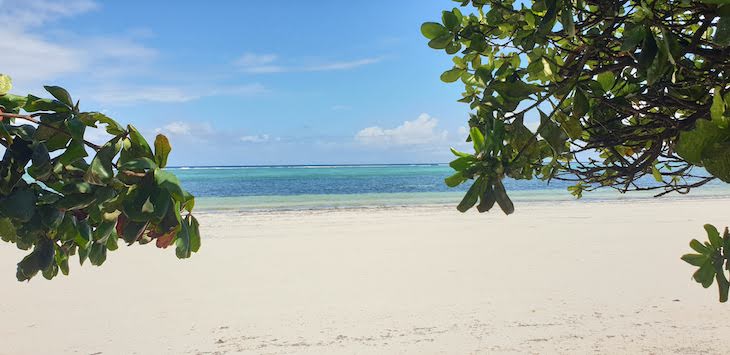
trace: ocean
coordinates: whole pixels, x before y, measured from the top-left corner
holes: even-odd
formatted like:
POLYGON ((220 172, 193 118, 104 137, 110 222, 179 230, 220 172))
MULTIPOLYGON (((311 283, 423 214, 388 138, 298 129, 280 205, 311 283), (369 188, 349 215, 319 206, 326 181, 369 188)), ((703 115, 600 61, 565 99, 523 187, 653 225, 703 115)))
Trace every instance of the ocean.
MULTIPOLYGON (((432 205, 457 205, 470 183, 454 188, 447 187, 442 180, 454 172, 447 164, 409 164, 405 165, 340 165, 209 167, 182 167, 170 168, 180 179, 182 185, 196 197, 196 209, 204 210, 248 211, 322 209, 432 205)), ((510 197, 517 203, 576 200, 567 190, 569 183, 554 180, 549 184, 541 180, 517 181, 508 179, 504 182, 510 197)), ((634 199, 651 199, 654 194, 643 192, 620 194, 611 190, 584 193, 583 201, 634 199)), ((721 182, 714 182, 694 191, 689 195, 696 198, 705 198, 730 196, 730 186, 721 182)), ((678 198, 678 193, 662 198, 678 198)))

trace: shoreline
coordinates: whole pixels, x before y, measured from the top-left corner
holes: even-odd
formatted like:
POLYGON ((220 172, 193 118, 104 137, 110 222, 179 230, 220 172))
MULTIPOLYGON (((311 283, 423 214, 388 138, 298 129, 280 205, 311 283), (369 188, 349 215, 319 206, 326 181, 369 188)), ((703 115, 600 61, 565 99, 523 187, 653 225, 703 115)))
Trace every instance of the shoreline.
MULTIPOLYGON (((316 206, 296 206, 266 207, 262 208, 241 206, 233 206, 225 208, 206 206, 217 201, 237 200, 241 197, 204 197, 196 199, 195 214, 249 214, 299 212, 314 212, 359 211, 413 209, 456 209, 459 200, 447 202, 430 203, 426 202, 422 203, 380 204, 347 205, 331 206, 322 205, 316 206)), ((730 200, 730 193, 726 192, 722 194, 713 194, 708 191, 704 194, 670 195, 661 197, 645 196, 591 197, 585 197, 581 199, 576 199, 566 192, 564 198, 550 199, 546 198, 524 199, 518 197, 512 199, 516 208, 536 205, 573 204, 590 204, 603 203, 607 204, 638 203, 660 203, 668 201, 685 201, 730 200)), ((456 192, 456 196, 463 197, 463 192, 456 192)), ((262 199, 267 196, 255 196, 262 199)), ((499 211, 497 205, 494 211, 499 211)))

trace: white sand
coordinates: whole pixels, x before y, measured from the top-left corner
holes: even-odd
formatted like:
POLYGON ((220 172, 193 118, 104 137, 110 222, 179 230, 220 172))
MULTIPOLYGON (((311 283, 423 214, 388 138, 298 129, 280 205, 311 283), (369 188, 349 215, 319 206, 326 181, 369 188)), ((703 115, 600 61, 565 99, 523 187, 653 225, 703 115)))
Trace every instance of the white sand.
POLYGON ((692 267, 679 260, 691 237, 703 237, 702 223, 730 224, 730 200, 662 200, 641 202, 518 204, 516 214, 507 218, 499 213, 462 215, 451 208, 435 207, 256 214, 199 214, 205 241, 200 253, 187 261, 178 261, 171 250, 160 251, 152 246, 123 248, 112 254, 102 268, 72 264, 71 276, 48 281, 39 277, 26 284, 14 281, 15 263, 24 255, 9 245, 0 245, 0 354, 101 353, 105 354, 216 353, 286 354, 399 353, 425 354, 516 353, 724 353, 730 341, 730 305, 718 304, 716 289, 704 290, 690 279, 692 267))

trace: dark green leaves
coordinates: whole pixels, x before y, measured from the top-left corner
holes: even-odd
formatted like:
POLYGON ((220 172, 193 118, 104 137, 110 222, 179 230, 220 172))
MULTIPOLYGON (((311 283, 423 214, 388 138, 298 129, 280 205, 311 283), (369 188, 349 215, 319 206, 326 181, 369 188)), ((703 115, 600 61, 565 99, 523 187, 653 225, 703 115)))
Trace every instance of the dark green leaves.
POLYGON ((86 173, 84 180, 89 183, 97 185, 104 185, 110 181, 114 175, 112 159, 113 160, 121 148, 119 137, 115 137, 101 147, 92 161, 89 168, 86 173))
POLYGON ((8 196, 0 197, 0 216, 8 217, 19 222, 27 222, 32 218, 35 212, 36 196, 31 190, 17 190, 8 196))
POLYGON ((479 198, 482 191, 483 185, 485 184, 485 180, 480 177, 472 185, 467 192, 461 202, 457 205, 457 210, 463 213, 467 211, 473 207, 477 202, 479 198))
POLYGON ((44 86, 45 89, 57 100, 66 105, 70 108, 73 108, 74 105, 70 95, 66 90, 60 87, 56 86, 44 86))
POLYGON ((455 187, 461 184, 467 180, 467 178, 460 172, 458 172, 453 175, 445 179, 445 184, 450 187, 455 187))
POLYGON ((730 234, 726 227, 722 237, 716 228, 712 225, 706 224, 704 228, 707 234, 708 242, 702 243, 694 238, 690 243, 690 246, 697 254, 687 254, 681 257, 682 260, 698 268, 693 275, 694 280, 706 288, 710 287, 714 281, 717 281, 719 293, 719 302, 726 302, 728 299, 728 294, 730 287, 730 283, 727 278, 726 270, 730 270, 730 234))
POLYGON ((493 187, 494 193, 494 197, 497 203, 505 214, 508 215, 514 213, 514 206, 511 200, 508 196, 505 189, 503 184, 502 184, 501 180, 496 180, 493 187))
POLYGON ((20 262, 17 265, 17 269, 16 276, 19 281, 25 281, 29 280, 39 272, 50 267, 54 259, 55 245, 52 241, 47 238, 41 238, 35 246, 33 251, 20 262))
POLYGON ((188 215, 183 222, 181 230, 178 235, 175 243, 176 245, 176 254, 178 258, 189 258, 193 252, 197 252, 200 247, 199 225, 195 217, 188 215))
POLYGON ((568 138, 567 134, 544 113, 541 111, 539 111, 541 119, 541 127, 540 134, 555 152, 558 155, 564 152, 566 148, 566 143, 568 138))
POLYGON ((123 126, 122 126, 114 120, 103 114, 98 112, 86 112, 78 115, 79 120, 80 120, 86 125, 92 127, 97 127, 97 123, 105 124, 107 133, 115 136, 120 135, 126 133, 126 131, 123 126))
MULTIPOLYGON (((199 225, 191 213, 194 206, 194 197, 183 189, 174 174, 159 169, 166 166, 171 149, 169 142, 162 134, 155 139, 154 153, 141 133, 133 127, 124 128, 111 118, 96 112, 81 112, 65 89, 55 86, 45 86, 54 99, 0 93, 0 110, 16 115, 0 120, 0 144, 5 146, 3 158, 0 162, 0 240, 16 244, 22 250, 33 250, 17 265, 17 280, 25 281, 40 273, 48 280, 60 273, 69 274, 69 257, 78 254, 80 265, 88 260, 93 265, 102 265, 108 257, 108 251, 118 249, 117 240, 121 237, 128 243, 146 244, 158 238, 157 246, 167 246, 174 242, 184 228, 185 234, 180 236, 176 254, 186 258, 200 249, 199 225), (85 140, 86 127, 97 127, 97 123, 106 125, 106 132, 112 135, 107 143, 100 147, 85 140), (87 150, 96 151, 90 162, 86 160, 87 150), (28 121, 35 125, 19 123, 28 121)), ((0 90, 5 90, 6 78, 0 75, 0 90)))

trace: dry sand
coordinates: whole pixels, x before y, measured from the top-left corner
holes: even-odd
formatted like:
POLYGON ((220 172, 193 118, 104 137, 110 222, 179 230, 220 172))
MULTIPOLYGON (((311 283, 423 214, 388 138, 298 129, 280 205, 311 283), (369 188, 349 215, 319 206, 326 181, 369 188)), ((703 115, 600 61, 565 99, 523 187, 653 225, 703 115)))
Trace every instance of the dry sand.
POLYGON ((172 250, 160 251, 152 246, 125 248, 113 253, 102 268, 72 264, 71 276, 48 281, 38 277, 28 284, 14 281, 15 263, 24 255, 7 244, 0 247, 0 354, 164 354, 214 354, 237 353, 264 354, 346 354, 597 353, 725 353, 730 342, 730 306, 717 303, 716 289, 704 290, 690 279, 692 268, 679 260, 691 237, 703 236, 702 223, 729 224, 730 200, 663 200, 659 201, 592 203, 581 202, 518 204, 516 214, 507 218, 499 213, 461 215, 450 207, 433 207, 235 214, 200 213, 204 242, 201 252, 188 261, 177 261, 172 250))

